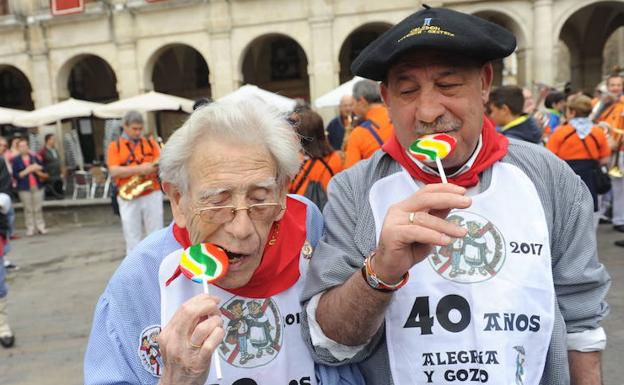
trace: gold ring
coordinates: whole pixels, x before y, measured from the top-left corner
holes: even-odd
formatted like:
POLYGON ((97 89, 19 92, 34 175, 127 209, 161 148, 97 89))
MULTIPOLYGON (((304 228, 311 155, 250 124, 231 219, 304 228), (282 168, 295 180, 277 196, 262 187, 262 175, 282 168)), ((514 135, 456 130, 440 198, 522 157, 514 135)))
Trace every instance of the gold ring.
POLYGON ((197 349, 201 349, 202 346, 200 345, 196 345, 189 341, 189 346, 192 348, 197 349))
POLYGON ((409 214, 408 221, 409 219, 409 224, 414 224, 415 215, 416 213, 414 212, 410 212, 409 214))

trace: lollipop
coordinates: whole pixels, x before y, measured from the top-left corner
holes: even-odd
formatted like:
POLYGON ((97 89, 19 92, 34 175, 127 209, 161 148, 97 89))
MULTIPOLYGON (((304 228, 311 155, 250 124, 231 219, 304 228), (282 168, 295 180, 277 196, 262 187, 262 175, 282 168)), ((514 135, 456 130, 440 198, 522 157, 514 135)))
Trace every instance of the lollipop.
POLYGON ((210 283, 217 280, 226 274, 228 267, 228 257, 224 250, 215 245, 207 243, 193 245, 183 251, 180 261, 180 268, 182 273, 188 278, 197 283, 210 283))
MULTIPOLYGON (((195 283, 202 283, 204 293, 209 294, 208 283, 213 282, 223 277, 227 272, 229 264, 227 255, 223 249, 213 244, 207 243, 193 245, 184 250, 181 255, 179 265, 171 278, 166 283, 166 287, 176 278, 181 274, 185 276, 195 283)), ((222 374, 219 355, 213 354, 217 379, 222 379, 222 374)))
POLYGON ((442 165, 441 160, 450 154, 456 145, 456 139, 450 135, 444 134, 433 134, 431 135, 427 135, 415 140, 407 151, 410 156, 420 161, 426 162, 431 161, 435 161, 441 178, 443 183, 448 183, 442 165))

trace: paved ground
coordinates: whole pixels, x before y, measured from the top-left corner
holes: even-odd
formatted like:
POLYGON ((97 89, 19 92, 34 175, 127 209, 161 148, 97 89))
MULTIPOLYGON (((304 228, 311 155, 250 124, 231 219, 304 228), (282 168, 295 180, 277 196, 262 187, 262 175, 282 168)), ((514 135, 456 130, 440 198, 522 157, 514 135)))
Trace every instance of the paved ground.
MULTIPOLYGON (((11 288, 10 297, 10 318, 17 337, 17 345, 11 350, 0 349, 0 384, 23 385, 57 384, 70 385, 82 384, 82 359, 90 328, 94 306, 107 281, 118 265, 124 252, 124 246, 120 228, 115 225, 107 224, 98 226, 82 227, 75 225, 52 229, 48 235, 18 240, 13 245, 14 249, 8 256, 21 266, 20 270, 10 275, 11 288)), ((624 249, 612 245, 615 239, 624 239, 624 234, 613 232, 609 226, 602 226, 599 230, 599 246, 602 260, 608 267, 613 279, 613 285, 609 295, 612 315, 604 322, 609 338, 609 345, 604 357, 604 376, 606 385, 624 385, 624 367, 622 359, 624 355, 624 249)))

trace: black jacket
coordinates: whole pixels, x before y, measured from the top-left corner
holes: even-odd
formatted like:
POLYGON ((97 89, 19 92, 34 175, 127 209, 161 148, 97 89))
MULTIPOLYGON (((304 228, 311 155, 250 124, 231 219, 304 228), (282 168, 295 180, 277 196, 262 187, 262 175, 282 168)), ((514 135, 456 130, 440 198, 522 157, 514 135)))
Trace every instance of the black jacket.
POLYGON ((517 139, 537 144, 541 142, 543 132, 538 126, 534 118, 530 117, 527 120, 502 132, 502 134, 508 137, 517 139))

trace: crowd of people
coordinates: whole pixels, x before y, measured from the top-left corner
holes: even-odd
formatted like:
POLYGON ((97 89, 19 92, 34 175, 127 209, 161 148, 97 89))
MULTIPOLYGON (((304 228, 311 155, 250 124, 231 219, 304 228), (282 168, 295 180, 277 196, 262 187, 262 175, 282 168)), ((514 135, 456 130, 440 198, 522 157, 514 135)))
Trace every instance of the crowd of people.
MULTIPOLYGON (((109 148, 109 165, 121 192, 128 185, 119 179, 137 177, 149 186, 136 192, 136 200, 152 195, 158 182, 171 203, 174 221, 133 246, 98 301, 85 358, 85 384, 401 384, 467 381, 526 384, 601 384, 601 354, 607 337, 600 323, 610 310, 605 300, 611 278, 598 259, 594 213, 600 206, 597 169, 610 161, 610 152, 620 150, 615 135, 623 118, 617 92, 595 101, 581 94, 542 94, 548 102, 530 100, 527 90, 506 86, 492 90, 493 61, 510 55, 517 45, 511 32, 480 18, 447 9, 426 7, 397 24, 364 49, 352 66, 353 73, 366 79, 355 84, 352 96, 341 99, 340 114, 325 128, 321 117, 303 104, 285 118, 271 106, 257 100, 203 103, 167 141, 161 152, 140 137, 139 119, 124 120, 124 142, 109 148), (227 255, 229 269, 217 282, 200 284, 181 273, 183 253, 200 243, 218 247, 227 255), (405 151, 417 138, 440 132, 454 137, 457 145, 441 162, 449 182, 444 184, 436 164, 415 160, 405 151)), ((620 212, 614 209, 613 224, 618 231, 620 212)), ((614 177, 613 206, 618 204, 614 177)))
MULTIPOLYGON (((600 223, 612 223, 615 231, 624 233, 624 180, 622 172, 622 160, 624 125, 624 80, 617 67, 616 72, 606 77, 604 93, 597 86, 595 95, 589 95, 580 91, 576 92, 568 88, 565 92, 553 89, 542 90, 544 108, 539 110, 539 104, 533 100, 531 94, 516 86, 503 86, 493 90, 487 103, 487 112, 489 119, 497 126, 497 130, 507 137, 542 145, 566 162, 570 167, 582 180, 590 191, 593 200, 595 228, 600 223)), ((614 245, 624 248, 624 240, 617 240, 614 245)))

